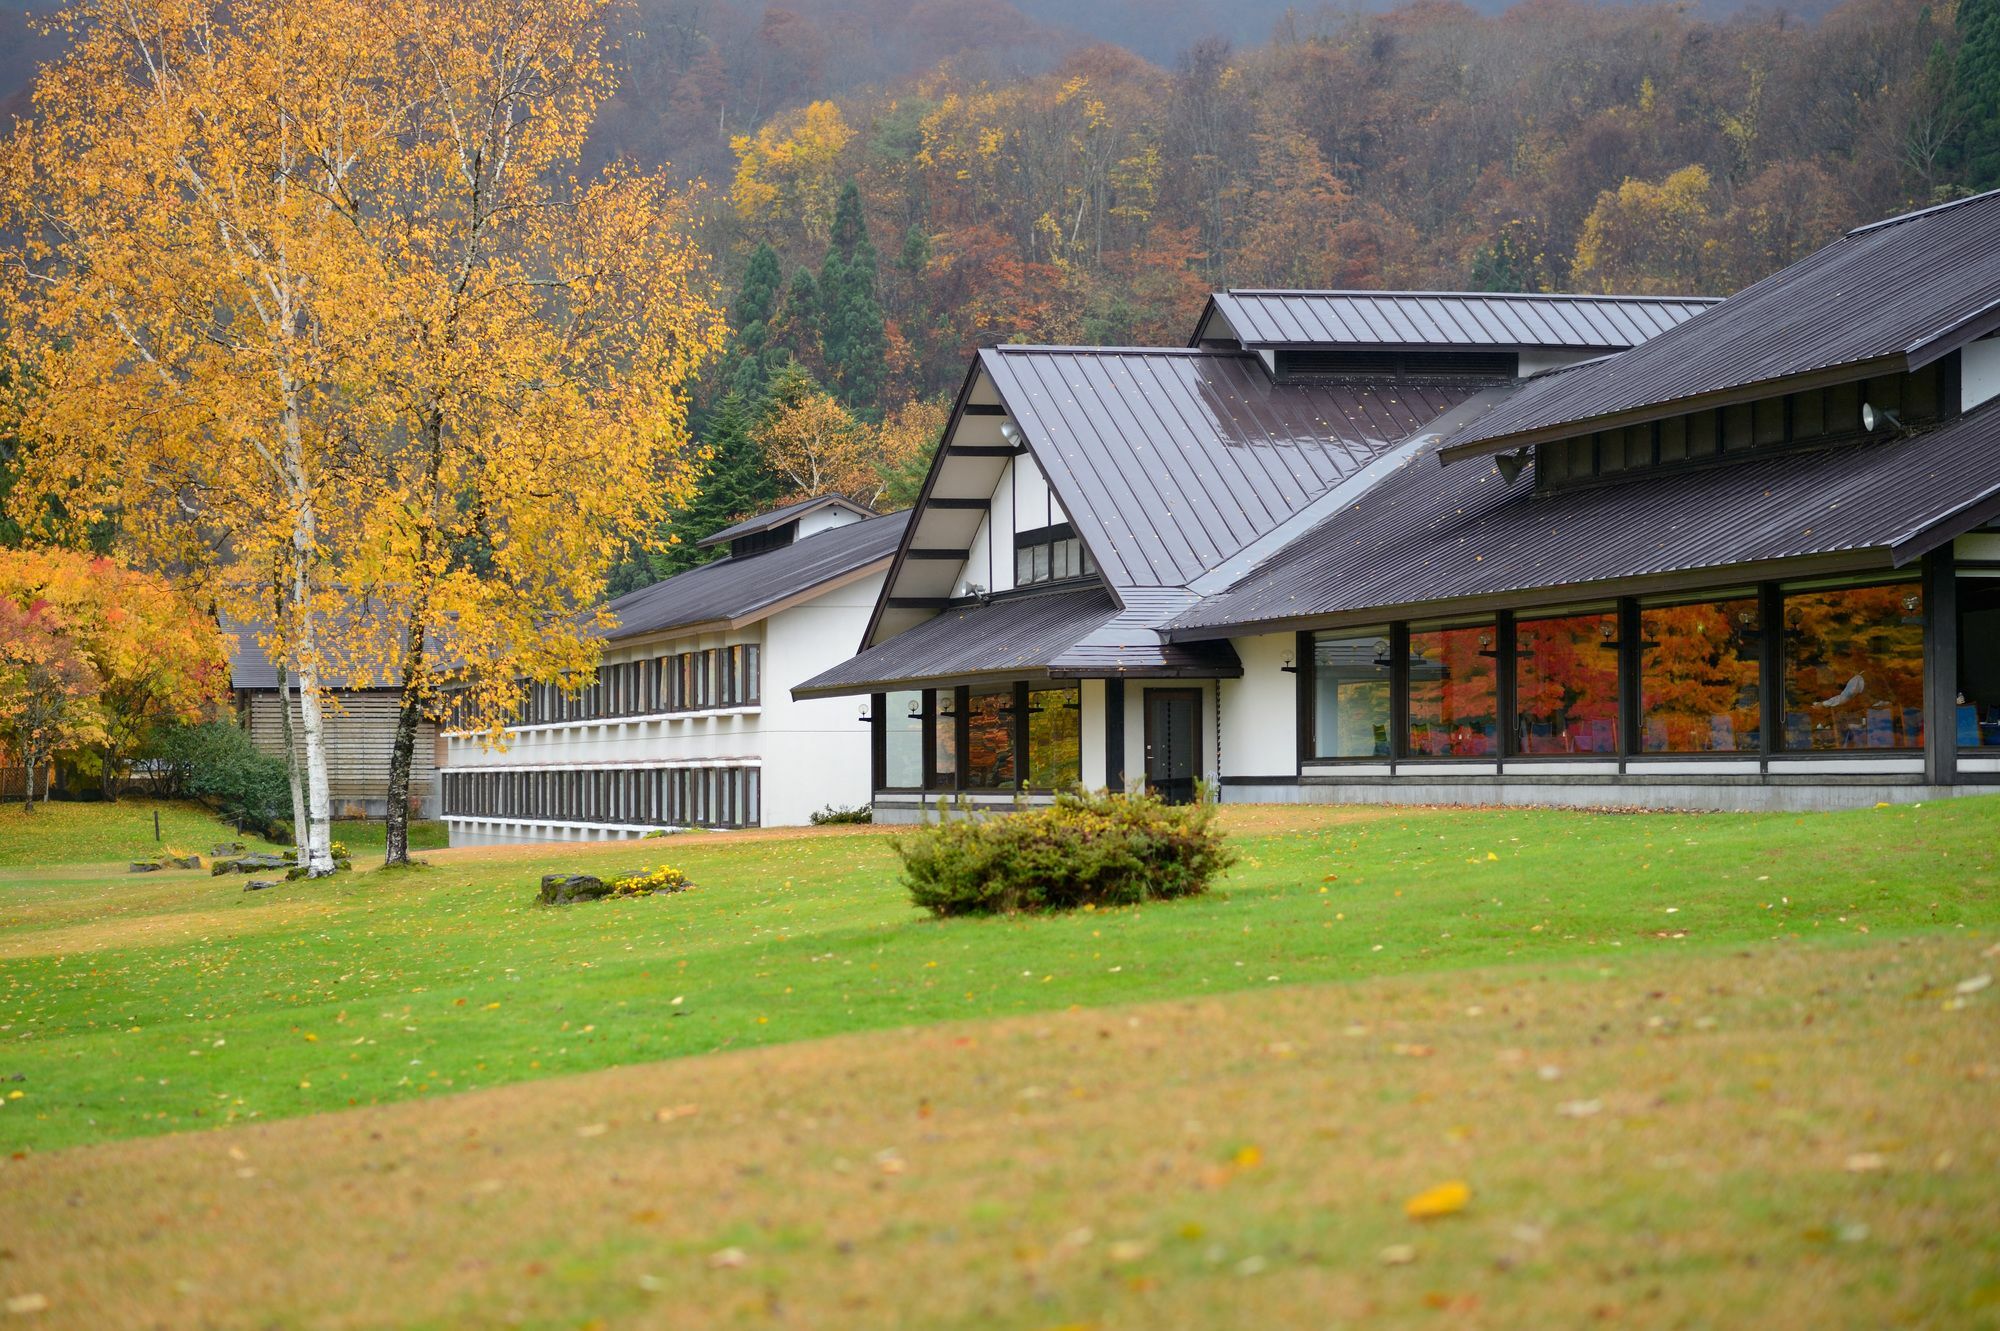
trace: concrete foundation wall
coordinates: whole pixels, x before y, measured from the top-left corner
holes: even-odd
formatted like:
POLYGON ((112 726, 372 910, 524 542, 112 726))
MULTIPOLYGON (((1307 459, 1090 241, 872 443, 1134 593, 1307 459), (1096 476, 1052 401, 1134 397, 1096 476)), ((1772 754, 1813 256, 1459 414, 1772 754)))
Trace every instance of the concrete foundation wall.
POLYGON ((1737 784, 1619 780, 1582 782, 1509 780, 1498 778, 1478 782, 1405 780, 1228 786, 1221 792, 1224 803, 1268 803, 1549 806, 1576 807, 1630 807, 1772 812, 1827 811, 2000 792, 1996 787, 1859 782, 1854 784, 1755 782, 1737 784))

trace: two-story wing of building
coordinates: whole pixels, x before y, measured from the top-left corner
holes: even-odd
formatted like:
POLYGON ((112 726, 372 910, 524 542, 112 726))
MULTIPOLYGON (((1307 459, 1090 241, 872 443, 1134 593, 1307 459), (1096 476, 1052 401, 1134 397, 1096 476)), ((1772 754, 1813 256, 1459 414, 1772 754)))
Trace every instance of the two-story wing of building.
POLYGON ((728 555, 612 601, 597 675, 584 688, 533 684, 499 745, 478 734, 447 731, 439 776, 452 844, 628 838, 659 830, 801 825, 821 808, 864 805, 869 799, 869 721, 853 702, 794 699, 793 687, 847 657, 873 610, 908 514, 875 515, 839 497, 821 497, 759 515, 715 534, 702 544, 728 547, 728 555))

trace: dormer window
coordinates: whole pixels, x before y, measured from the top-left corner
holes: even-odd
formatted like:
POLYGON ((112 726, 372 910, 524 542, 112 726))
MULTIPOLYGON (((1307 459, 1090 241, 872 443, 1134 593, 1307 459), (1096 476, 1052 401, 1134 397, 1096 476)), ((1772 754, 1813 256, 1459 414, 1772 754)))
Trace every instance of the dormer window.
POLYGON ((769 529, 734 538, 730 542, 731 558, 741 558, 789 546, 796 540, 799 525, 795 520, 769 529))
POLYGON ((1069 523, 1058 524, 1018 533, 1015 540, 1016 586, 1025 586, 1093 575, 1098 571, 1095 563, 1069 523))
POLYGON ((1535 446, 1537 488, 1545 490, 1617 478, 1639 471, 1663 470, 1788 450, 1858 442, 1871 436, 1862 416, 1865 403, 1883 423, 1877 431, 1926 427, 1954 414, 1959 392, 1956 353, 1916 371, 1830 385, 1580 435, 1535 446))

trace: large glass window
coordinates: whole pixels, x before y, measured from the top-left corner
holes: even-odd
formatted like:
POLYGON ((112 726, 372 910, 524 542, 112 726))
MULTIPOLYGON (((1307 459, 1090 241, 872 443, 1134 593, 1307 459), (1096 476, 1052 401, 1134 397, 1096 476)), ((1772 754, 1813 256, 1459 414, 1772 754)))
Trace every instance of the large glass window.
POLYGON ((1516 624, 1516 744, 1523 755, 1618 753, 1618 649, 1616 612, 1609 609, 1599 612, 1520 620, 1516 624))
POLYGON ((1640 609, 1641 748, 1648 753, 1753 752, 1759 749, 1761 724, 1760 609, 1756 596, 1640 609))
POLYGON ((1312 727, 1312 754, 1318 758, 1389 757, 1391 725, 1391 662, 1389 637, 1379 630, 1359 633, 1321 633, 1314 637, 1312 671, 1313 712, 1312 727))
POLYGON ((2000 567, 1961 573, 1956 582, 1958 621, 1957 643, 1958 647, 1956 744, 1961 747, 2000 746, 2000 567))
POLYGON ((1039 790, 1067 790, 1081 783, 1081 719, 1079 685, 1037 689, 1029 692, 1027 787, 1039 790))
POLYGON ((884 783, 890 789, 917 789, 923 785, 924 694, 919 690, 887 693, 885 707, 884 783))
POLYGON ((972 789, 990 789, 1012 787, 1015 783, 1014 722, 1014 692, 1008 689, 994 692, 975 692, 969 695, 966 725, 965 786, 972 789))
POLYGON ((1923 739, 1923 604, 1920 586, 1911 581, 1881 585, 1787 592, 1784 598, 1784 683, 1786 748, 1796 750, 1837 750, 1922 747, 1923 739))
POLYGON ((1409 636, 1409 750, 1415 756, 1492 756, 1498 751, 1495 626, 1490 624, 1412 632, 1409 636))

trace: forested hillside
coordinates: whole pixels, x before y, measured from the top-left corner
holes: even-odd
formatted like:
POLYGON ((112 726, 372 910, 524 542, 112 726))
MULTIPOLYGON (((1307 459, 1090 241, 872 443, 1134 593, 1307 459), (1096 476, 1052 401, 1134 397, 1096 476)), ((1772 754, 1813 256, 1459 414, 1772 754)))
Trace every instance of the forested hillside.
POLYGON ((758 33, 715 36, 702 24, 739 11, 689 0, 677 56, 633 75, 607 152, 664 155, 713 183, 713 239, 735 294, 736 343, 710 394, 736 393, 714 442, 742 463, 692 528, 719 521, 733 505, 821 484, 883 503, 907 500, 928 442, 917 437, 977 346, 1000 341, 1140 343, 1182 341, 1207 290, 1233 285, 1727 293, 1802 256, 1854 224, 2000 180, 1994 153, 1995 0, 1967 0, 1961 11, 1910 0, 1853 0, 1812 23, 1774 11, 1712 20, 1680 6, 1612 7, 1530 0, 1494 17, 1445 0, 1419 0, 1386 13, 1284 17, 1261 45, 1203 38, 1162 65, 1108 43, 1073 49, 1035 70, 1061 35, 989 5, 893 6, 896 60, 939 54, 921 73, 814 98, 800 93, 844 78, 829 62, 848 47, 804 20, 767 11, 758 33))

